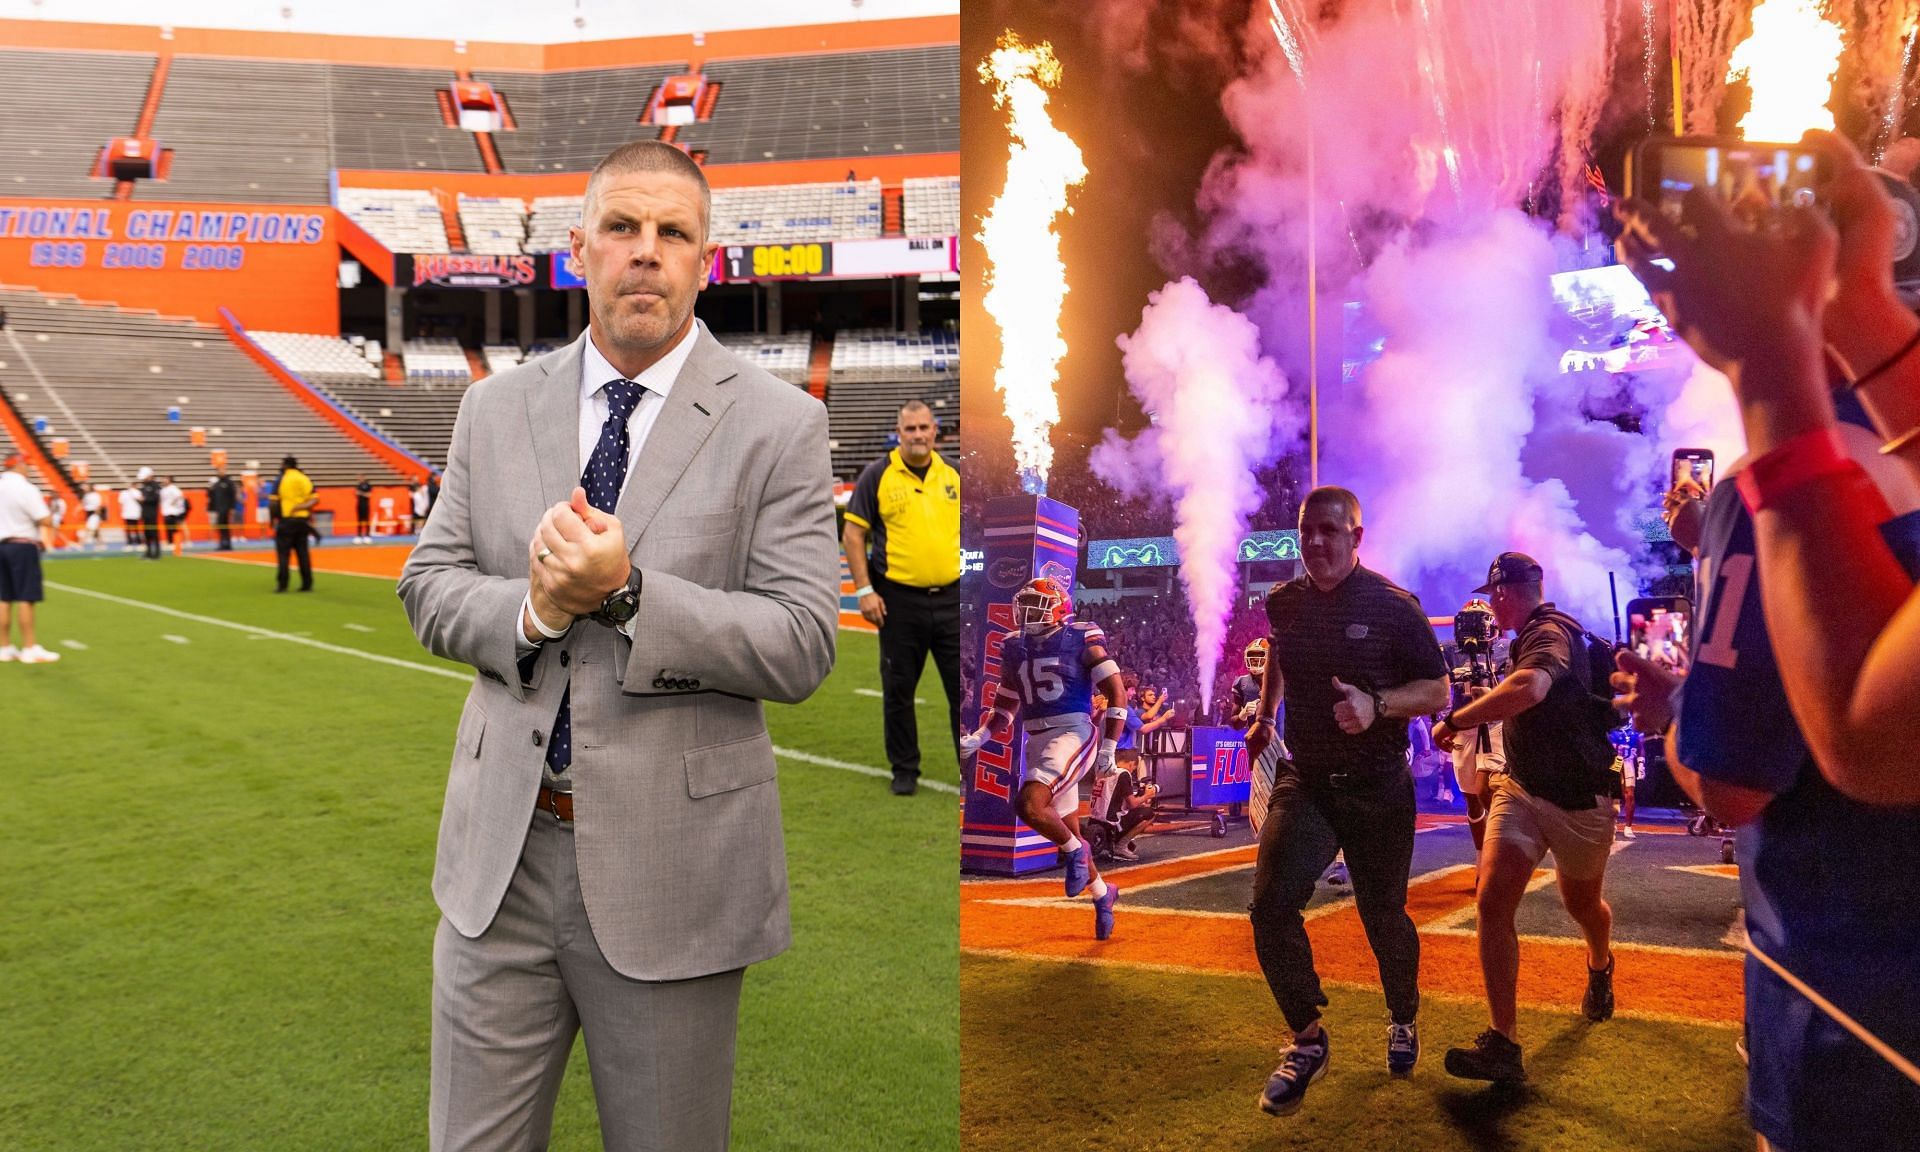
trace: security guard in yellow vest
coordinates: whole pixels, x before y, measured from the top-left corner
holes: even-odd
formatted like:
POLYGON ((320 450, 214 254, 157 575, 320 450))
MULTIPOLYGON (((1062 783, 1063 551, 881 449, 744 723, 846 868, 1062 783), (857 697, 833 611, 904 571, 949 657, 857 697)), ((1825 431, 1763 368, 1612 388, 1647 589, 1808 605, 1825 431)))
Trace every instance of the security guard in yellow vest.
POLYGON ((880 629, 885 745, 893 774, 892 791, 899 796, 915 793, 921 766, 914 696, 930 652, 943 682, 949 707, 950 731, 958 757, 960 515, 959 474, 932 449, 939 428, 928 405, 916 400, 902 406, 898 419, 899 448, 862 470, 847 508, 843 541, 863 617, 880 629))

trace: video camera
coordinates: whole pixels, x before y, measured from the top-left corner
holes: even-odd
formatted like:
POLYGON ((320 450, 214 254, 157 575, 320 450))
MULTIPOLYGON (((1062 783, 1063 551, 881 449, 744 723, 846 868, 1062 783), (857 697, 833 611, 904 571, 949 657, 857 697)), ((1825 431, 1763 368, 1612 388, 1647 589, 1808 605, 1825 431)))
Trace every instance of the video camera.
POLYGON ((1453 619, 1453 648, 1465 661, 1452 667, 1450 674, 1457 703, 1463 701, 1468 687, 1491 687, 1496 681, 1493 656, 1493 647, 1499 628, 1490 604, 1483 600, 1476 599, 1467 602, 1453 619))

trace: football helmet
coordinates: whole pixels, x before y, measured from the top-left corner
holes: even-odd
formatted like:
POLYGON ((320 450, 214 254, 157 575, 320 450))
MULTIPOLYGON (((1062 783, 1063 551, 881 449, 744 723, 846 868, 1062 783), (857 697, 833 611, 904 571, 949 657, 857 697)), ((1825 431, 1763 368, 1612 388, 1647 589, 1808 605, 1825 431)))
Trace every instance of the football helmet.
POLYGON ((1066 588, 1058 581, 1049 577, 1038 577, 1031 580, 1015 593, 1012 603, 1015 623, 1024 633, 1033 634, 1046 631, 1064 624, 1072 614, 1070 598, 1066 588))
POLYGON ((1265 638, 1257 638, 1248 644, 1244 652, 1244 661, 1248 672, 1256 676, 1262 675, 1266 669, 1269 652, 1269 640, 1265 638))

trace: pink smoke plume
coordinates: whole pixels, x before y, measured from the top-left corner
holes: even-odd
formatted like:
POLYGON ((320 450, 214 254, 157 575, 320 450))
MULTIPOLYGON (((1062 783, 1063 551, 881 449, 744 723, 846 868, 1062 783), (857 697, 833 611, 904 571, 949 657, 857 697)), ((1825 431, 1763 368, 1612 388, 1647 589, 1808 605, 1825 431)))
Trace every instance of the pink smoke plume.
POLYGON ((1130 442, 1110 434, 1092 455, 1092 468, 1110 487, 1138 492, 1144 479, 1170 498, 1174 507, 1181 574, 1196 628, 1196 658, 1201 686, 1212 685, 1238 586, 1238 544, 1262 499, 1253 470, 1272 461, 1300 435, 1301 419, 1283 372, 1260 351, 1260 332, 1248 318, 1213 302, 1195 280, 1181 277, 1151 295, 1135 333, 1118 337, 1126 380, 1153 424, 1130 442))

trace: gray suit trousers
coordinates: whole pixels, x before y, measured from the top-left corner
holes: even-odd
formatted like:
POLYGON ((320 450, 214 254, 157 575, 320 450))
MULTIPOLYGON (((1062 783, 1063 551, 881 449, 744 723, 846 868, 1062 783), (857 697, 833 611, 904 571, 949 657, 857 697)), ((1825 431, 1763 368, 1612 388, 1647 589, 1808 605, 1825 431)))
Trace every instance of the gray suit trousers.
POLYGON ((725 1152, 728 1142, 736 1025, 744 968, 683 981, 647 982, 624 977, 610 966, 597 945, 582 901, 572 827, 535 811, 524 848, 499 912, 483 935, 469 940, 441 918, 434 948, 430 1145, 434 1152, 537 1152, 549 1146, 554 1105, 575 1037, 582 1024, 604 1146, 610 1152, 725 1152))

